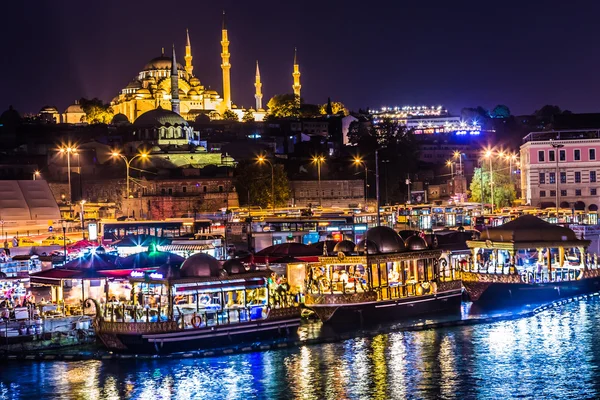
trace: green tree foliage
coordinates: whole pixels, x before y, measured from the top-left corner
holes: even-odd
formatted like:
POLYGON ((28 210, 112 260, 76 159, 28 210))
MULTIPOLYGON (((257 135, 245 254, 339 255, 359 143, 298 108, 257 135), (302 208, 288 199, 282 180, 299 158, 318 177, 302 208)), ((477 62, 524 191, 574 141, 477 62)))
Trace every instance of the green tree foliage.
MULTIPOLYGON (((506 163, 496 159, 493 163, 494 200, 495 208, 511 206, 516 198, 516 192, 514 183, 511 183, 509 172, 509 168, 506 163)), ((470 186, 470 200, 474 202, 481 202, 482 188, 483 183, 483 201, 487 204, 491 204, 491 196, 490 177, 489 162, 485 161, 483 168, 475 168, 474 174, 470 186)))
POLYGON ((511 114, 510 113, 510 109, 505 105, 497 105, 493 110, 490 115, 494 118, 509 118, 511 114))
POLYGON ((346 117, 349 113, 349 111, 343 103, 334 101, 332 102, 329 98, 327 103, 320 106, 320 114, 327 115, 336 115, 340 114, 346 117))
POLYGON ((232 121, 239 122, 239 119, 236 113, 230 110, 227 110, 223 112, 222 119, 226 121, 232 121))
POLYGON ((294 94, 280 94, 272 97, 267 104, 268 112, 269 116, 273 118, 279 118, 298 117, 300 114, 300 107, 296 97, 294 94))
POLYGON ((107 124, 111 122, 114 115, 112 109, 109 104, 104 104, 101 100, 97 98, 89 99, 82 98, 79 102, 83 110, 86 114, 86 121, 90 124, 107 124))
MULTIPOLYGON (((260 164, 253 160, 246 160, 239 162, 234 173, 234 183, 241 203, 246 205, 255 206, 266 208, 271 206, 271 166, 267 163, 260 164)), ((288 178, 282 165, 274 164, 274 183, 275 203, 276 207, 285 206, 289 199, 289 183, 288 178)))
POLYGON ((252 110, 247 110, 244 114, 242 118, 242 122, 254 122, 255 120, 254 114, 253 114, 252 110))

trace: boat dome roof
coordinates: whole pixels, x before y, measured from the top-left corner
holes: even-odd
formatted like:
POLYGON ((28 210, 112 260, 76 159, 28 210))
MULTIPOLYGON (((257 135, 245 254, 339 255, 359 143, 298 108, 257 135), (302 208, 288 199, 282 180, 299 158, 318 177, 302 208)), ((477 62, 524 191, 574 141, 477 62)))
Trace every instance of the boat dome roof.
POLYGON ((354 252, 356 246, 355 243, 349 240, 343 240, 339 242, 338 242, 333 249, 333 252, 337 254, 337 253, 341 252, 346 253, 350 253, 354 252))
POLYGON ((354 249, 355 253, 365 253, 365 249, 366 249, 368 254, 375 254, 378 252, 377 247, 377 245, 373 242, 367 239, 363 239, 357 243, 354 249))
POLYGON ((405 243, 405 247, 409 250, 414 251, 426 250, 428 247, 428 245, 425 239, 419 236, 415 235, 406 239, 405 243))
POLYGON ((180 274, 182 278, 193 277, 217 277, 220 275, 221 265, 217 259, 205 253, 197 253, 186 259, 183 263, 180 270, 180 274))
POLYGON ((400 252, 405 250, 405 244, 401 237, 391 228, 384 226, 378 226, 368 230, 366 234, 367 239, 375 244, 378 253, 393 253, 400 252))
POLYGON ((226 261, 223 265, 223 269, 227 272, 228 275, 232 275, 236 274, 245 273, 246 269, 242 262, 238 259, 231 259, 226 261))

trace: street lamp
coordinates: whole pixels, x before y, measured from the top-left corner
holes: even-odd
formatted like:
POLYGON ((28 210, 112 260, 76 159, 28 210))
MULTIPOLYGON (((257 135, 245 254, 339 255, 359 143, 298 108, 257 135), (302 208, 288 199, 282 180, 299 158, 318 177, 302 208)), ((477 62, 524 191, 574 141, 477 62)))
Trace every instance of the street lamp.
POLYGON ((115 151, 112 153, 112 157, 116 158, 119 157, 123 159, 125 161, 126 165, 126 186, 127 190, 126 194, 126 198, 129 198, 130 194, 130 170, 131 164, 137 157, 144 159, 148 158, 150 156, 146 153, 140 153, 134 156, 129 159, 125 156, 115 151))
POLYGON ((559 149, 563 148, 564 146, 563 144, 551 143, 552 148, 553 146, 556 164, 555 175, 555 181, 556 187, 555 191, 556 197, 556 214, 557 222, 558 224, 559 214, 559 203, 560 199, 559 188, 559 149))
POLYGON ((463 153, 458 151, 454 151, 453 156, 453 158, 458 158, 459 162, 459 169, 460 173, 459 173, 462 177, 463 173, 462 164, 462 157, 463 153))
POLYGON ((63 220, 61 220, 63 235, 63 240, 64 260, 65 265, 67 261, 67 253, 66 234, 67 222, 64 218, 63 220))
POLYGON ((274 167, 271 161, 269 160, 264 156, 261 155, 257 157, 257 162, 260 164, 268 163, 271 167, 271 197, 272 209, 274 212, 275 206, 274 185, 274 167))
POLYGON ((36 170, 35 172, 34 170, 33 176, 33 180, 37 180, 35 179, 40 176, 40 171, 36 170))
MULTIPOLYGON (((494 209, 494 191, 493 172, 493 168, 492 159, 493 153, 491 150, 487 150, 484 155, 484 159, 485 158, 489 160, 490 172, 490 179, 491 199, 491 203, 492 207, 491 209, 493 215, 494 209)), ((483 187, 482 189, 482 196, 483 194, 483 187)))
POLYGON ((318 186, 319 206, 321 206, 321 198, 322 194, 321 187, 321 165, 325 160, 326 159, 322 156, 314 156, 312 160, 313 162, 317 164, 318 176, 318 186))
POLYGON ((450 160, 449 159, 446 163, 446 166, 450 168, 451 172, 451 181, 454 177, 454 162, 450 160))
POLYGON ((367 203, 368 182, 368 167, 366 161, 362 160, 363 159, 358 156, 354 158, 353 163, 358 166, 364 165, 365 171, 365 182, 364 201, 364 205, 366 211, 367 203))
POLYGON ((69 145, 68 145, 61 147, 59 150, 60 153, 67 156, 68 181, 69 197, 69 203, 70 205, 72 201, 71 180, 71 170, 70 163, 71 155, 76 155, 77 153, 77 148, 73 146, 69 145))
POLYGON ((81 207, 81 211, 80 215, 82 232, 82 239, 85 240, 85 233, 84 214, 84 205, 86 204, 86 200, 81 200, 80 203, 81 207))

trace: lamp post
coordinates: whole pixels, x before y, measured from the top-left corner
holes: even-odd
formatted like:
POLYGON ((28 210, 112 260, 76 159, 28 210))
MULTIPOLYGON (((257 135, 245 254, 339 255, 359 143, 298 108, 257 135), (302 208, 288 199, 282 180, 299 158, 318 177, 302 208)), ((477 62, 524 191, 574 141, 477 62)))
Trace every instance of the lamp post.
POLYGON ((71 168, 70 163, 71 155, 75 155, 77 154, 77 150, 74 146, 68 145, 60 148, 59 151, 62 154, 67 156, 68 181, 69 199, 69 204, 71 204, 72 200, 71 179, 71 168))
POLYGON ((455 151, 453 154, 453 158, 458 158, 459 160, 459 173, 456 174, 459 174, 461 176, 465 174, 463 174, 462 163, 462 155, 464 154, 458 151, 455 151))
POLYGON ((365 171, 365 180, 364 201, 364 207, 366 211, 367 203, 368 182, 368 167, 366 161, 362 160, 360 157, 355 157, 353 161, 354 164, 359 165, 364 165, 365 171))
POLYGON ((148 154, 146 153, 141 153, 134 156, 129 159, 123 155, 115 151, 115 152, 112 153, 112 157, 119 157, 125 161, 126 165, 126 198, 129 198, 130 194, 130 172, 131 164, 137 157, 144 159, 148 158, 148 154))
POLYGON ((490 179, 491 199, 491 204, 492 208, 491 209, 493 215, 493 213, 495 208, 494 203, 494 189, 493 172, 493 168, 492 159, 493 153, 491 150, 487 150, 485 153, 484 157, 489 160, 490 174, 490 179))
POLYGON ((85 233, 84 214, 84 206, 86 202, 86 200, 81 200, 80 202, 81 208, 81 212, 80 216, 81 222, 82 235, 82 239, 85 240, 85 233))
POLYGON ((263 156, 258 156, 257 160, 259 164, 267 163, 270 165, 271 169, 271 197, 272 209, 274 212, 275 206, 274 183, 274 167, 271 161, 267 159, 267 158, 263 156))
POLYGON ((322 202, 321 177, 321 165, 325 160, 326 159, 322 156, 314 156, 312 160, 313 162, 317 164, 318 178, 318 191, 319 205, 320 207, 322 202))
POLYGON ((385 164, 385 205, 387 205, 389 204, 388 197, 388 163, 391 161, 386 159, 387 160, 382 160, 381 162, 385 164))
POLYGON ((555 181, 556 187, 555 191, 556 197, 556 214, 557 222, 558 224, 559 214, 559 207, 560 207, 559 203, 560 199, 559 186, 559 149, 563 148, 564 146, 563 144, 559 144, 551 142, 551 146, 553 147, 556 164, 555 175, 555 181))
POLYGON ((379 164, 378 153, 379 149, 378 148, 375 152, 376 175, 376 201, 377 225, 375 226, 380 226, 381 221, 380 218, 380 192, 379 171, 379 164))
POLYGON ((65 265, 67 261, 67 252, 66 235, 67 221, 63 219, 61 222, 62 224, 63 238, 63 242, 64 260, 65 265))
POLYGON ((35 172, 34 170, 33 176, 33 180, 37 180, 37 177, 40 176, 40 171, 36 170, 35 172))

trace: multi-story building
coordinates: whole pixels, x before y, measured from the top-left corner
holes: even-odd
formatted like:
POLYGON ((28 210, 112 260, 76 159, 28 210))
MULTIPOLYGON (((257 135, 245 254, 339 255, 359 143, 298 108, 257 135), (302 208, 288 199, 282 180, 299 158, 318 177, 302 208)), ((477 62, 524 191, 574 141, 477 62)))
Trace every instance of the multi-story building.
POLYGON ((600 129, 589 130, 570 130, 539 132, 533 132, 524 137, 524 144, 520 148, 522 196, 529 205, 543 207, 556 207, 557 198, 561 208, 568 208, 579 210, 597 211, 600 200, 599 194, 600 188, 600 129))
POLYGON ((324 207, 355 207, 360 204, 364 204, 365 199, 364 192, 364 180, 321 180, 320 182, 317 180, 303 181, 290 181, 291 196, 290 197, 291 205, 299 207, 315 206, 320 204, 324 207))

